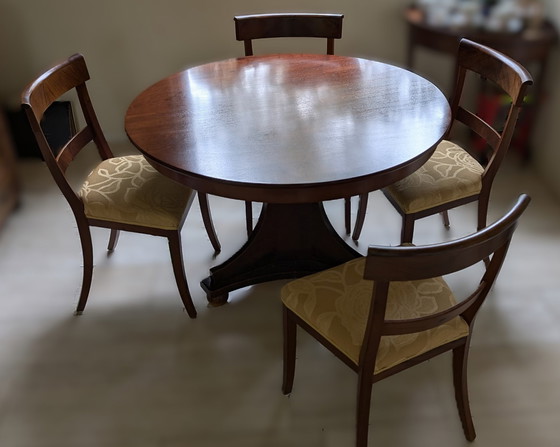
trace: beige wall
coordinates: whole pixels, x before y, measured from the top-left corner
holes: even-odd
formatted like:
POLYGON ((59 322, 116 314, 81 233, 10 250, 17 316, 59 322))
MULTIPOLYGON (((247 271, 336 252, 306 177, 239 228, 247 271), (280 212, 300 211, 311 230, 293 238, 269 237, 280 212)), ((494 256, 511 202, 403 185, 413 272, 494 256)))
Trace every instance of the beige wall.
MULTIPOLYGON (((0 60, 4 63, 0 75, 0 101, 13 103, 18 101, 20 91, 33 76, 51 64, 76 52, 84 53, 92 78, 90 92, 108 138, 112 140, 124 139, 123 120, 127 105, 141 90, 166 75, 185 67, 223 58, 242 56, 243 44, 235 40, 232 16, 236 14, 283 10, 333 12, 345 12, 344 35, 336 49, 337 53, 381 58, 398 62, 402 61, 404 52, 404 26, 398 13, 408 0, 365 1, 303 0, 231 0, 54 0, 42 1, 0 0, 0 60)), ((325 43, 321 42, 316 51, 323 51, 325 43)))
MULTIPOLYGON (((109 141, 119 142, 126 139, 123 127, 123 118, 128 104, 141 90, 169 73, 203 62, 242 55, 243 45, 234 39, 232 15, 255 12, 288 11, 344 12, 345 16, 343 39, 337 43, 336 53, 379 59, 402 65, 405 59, 406 29, 401 18, 401 10, 410 0, 283 0, 158 0, 0 0, 0 58, 2 65, 0 72, 0 101, 4 104, 18 104, 20 92, 31 78, 53 63, 79 51, 85 55, 92 77, 90 91, 109 141)), ((560 112, 560 89, 555 82, 549 82, 549 99, 544 108, 535 138, 535 164, 560 196, 560 180, 555 168, 560 162, 554 123, 560 112)), ((449 58, 427 53, 416 69, 447 91, 452 62, 449 58)), ((560 73, 560 54, 555 51, 548 80, 558 79, 560 73)), ((550 13, 560 25, 560 1, 544 0, 550 13)), ((272 42, 265 50, 273 51, 276 45, 272 42)), ((316 50, 323 51, 323 43, 316 50)))

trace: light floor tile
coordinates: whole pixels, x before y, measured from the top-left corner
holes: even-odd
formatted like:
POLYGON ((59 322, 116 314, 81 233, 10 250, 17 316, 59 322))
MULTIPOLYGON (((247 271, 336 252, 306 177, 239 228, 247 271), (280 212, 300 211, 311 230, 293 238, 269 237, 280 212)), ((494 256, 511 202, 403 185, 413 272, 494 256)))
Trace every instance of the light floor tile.
MULTIPOLYGON (((351 447, 354 442, 356 375, 306 334, 300 334, 294 388, 289 396, 281 395, 282 343, 279 289, 286 281, 277 281, 232 292, 227 306, 209 307, 199 283, 213 265, 223 262, 245 242, 244 202, 210 196, 210 205, 223 250, 215 257, 202 224, 196 201, 183 228, 183 247, 189 286, 199 313, 197 320, 188 319, 178 296, 165 239, 123 232, 115 254, 106 256, 108 232, 97 228, 93 231, 95 264, 93 283, 86 311, 80 317, 73 316, 82 276, 80 247, 73 216, 41 162, 27 159, 20 163, 23 187, 22 204, 0 233, 0 447, 213 447, 219 445, 250 447, 351 447)), ((560 445, 560 386, 560 298, 560 204, 530 170, 510 162, 499 174, 491 200, 491 220, 507 210, 521 191, 529 192, 534 198, 519 227, 497 285, 481 311, 474 331, 469 370, 470 400, 478 436, 472 446, 551 447, 560 445)), ((403 447, 433 445, 452 447, 466 446, 454 401, 450 355, 444 355, 374 385, 370 423, 370 445, 403 447)), ((356 249, 365 254, 368 244, 398 245, 400 218, 378 191, 370 194, 366 226, 356 249)), ((448 240, 474 231, 475 207, 470 205, 451 211, 451 230, 445 230, 438 215, 417 222, 415 244, 448 240)), ((336 229, 343 231, 343 202, 335 200, 324 205, 336 229)))

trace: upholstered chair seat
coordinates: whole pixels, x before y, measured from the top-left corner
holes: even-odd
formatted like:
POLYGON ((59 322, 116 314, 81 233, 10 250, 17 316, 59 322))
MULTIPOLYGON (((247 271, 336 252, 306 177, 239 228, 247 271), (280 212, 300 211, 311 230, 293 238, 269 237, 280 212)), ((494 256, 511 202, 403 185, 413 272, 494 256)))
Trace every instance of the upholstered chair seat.
POLYGON ((141 154, 111 158, 103 161, 93 169, 82 186, 80 192, 86 216, 90 218, 168 230, 175 230, 179 228, 186 208, 190 203, 194 191, 160 174, 145 159, 141 154))
MULTIPOLYGON (((284 304, 343 353, 357 365, 367 323, 374 281, 364 280, 364 268, 366 259, 365 256, 322 272, 292 281, 282 288, 281 297, 284 304)), ((442 277, 415 281, 393 282, 390 286, 385 317, 388 320, 402 320, 427 316, 447 309, 456 304, 456 298, 442 277)), ((374 370, 376 374, 435 348, 468 335, 469 328, 466 322, 459 316, 442 325, 419 333, 382 337, 374 370)))
POLYGON ((484 167, 466 151, 458 145, 450 141, 444 140, 439 144, 431 158, 419 169, 404 179, 393 184, 384 189, 385 193, 390 195, 393 199, 406 214, 415 213, 432 208, 457 200, 479 194, 482 187, 482 175, 484 171, 484 167))

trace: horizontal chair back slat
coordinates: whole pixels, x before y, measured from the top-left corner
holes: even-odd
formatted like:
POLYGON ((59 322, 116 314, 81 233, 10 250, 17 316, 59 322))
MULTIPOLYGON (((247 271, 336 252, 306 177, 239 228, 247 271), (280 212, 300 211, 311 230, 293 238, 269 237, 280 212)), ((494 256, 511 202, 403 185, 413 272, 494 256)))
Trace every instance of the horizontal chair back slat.
POLYGON ((454 241, 423 247, 407 246, 391 247, 371 246, 368 250, 364 278, 372 280, 401 281, 410 281, 445 275, 461 270, 487 258, 510 240, 517 224, 517 220, 530 201, 527 196, 522 196, 511 211, 495 223, 472 235, 454 241))
POLYGON ((500 86, 512 99, 514 105, 519 106, 522 104, 526 90, 523 86, 532 84, 532 78, 529 72, 522 66, 513 62, 512 60, 499 52, 487 47, 471 41, 468 45, 463 45, 459 46, 458 61, 459 66, 476 73, 500 86))

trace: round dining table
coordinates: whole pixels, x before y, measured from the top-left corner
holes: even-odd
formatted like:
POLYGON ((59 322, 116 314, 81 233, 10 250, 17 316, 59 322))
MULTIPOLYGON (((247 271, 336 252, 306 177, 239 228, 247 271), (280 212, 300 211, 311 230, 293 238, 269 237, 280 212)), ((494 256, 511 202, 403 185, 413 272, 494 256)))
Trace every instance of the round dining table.
POLYGON ((346 198, 380 189, 412 173, 427 161, 447 131, 451 118, 448 101, 439 89, 421 76, 387 63, 360 58, 332 55, 277 54, 223 60, 189 68, 171 75, 147 88, 132 101, 125 115, 125 129, 130 140, 159 172, 200 192, 230 198, 264 203, 255 228, 244 245, 227 261, 210 269, 210 275, 200 282, 211 304, 224 304, 233 290, 270 280, 297 277, 329 268, 360 256, 333 228, 323 209, 323 201, 346 198))

